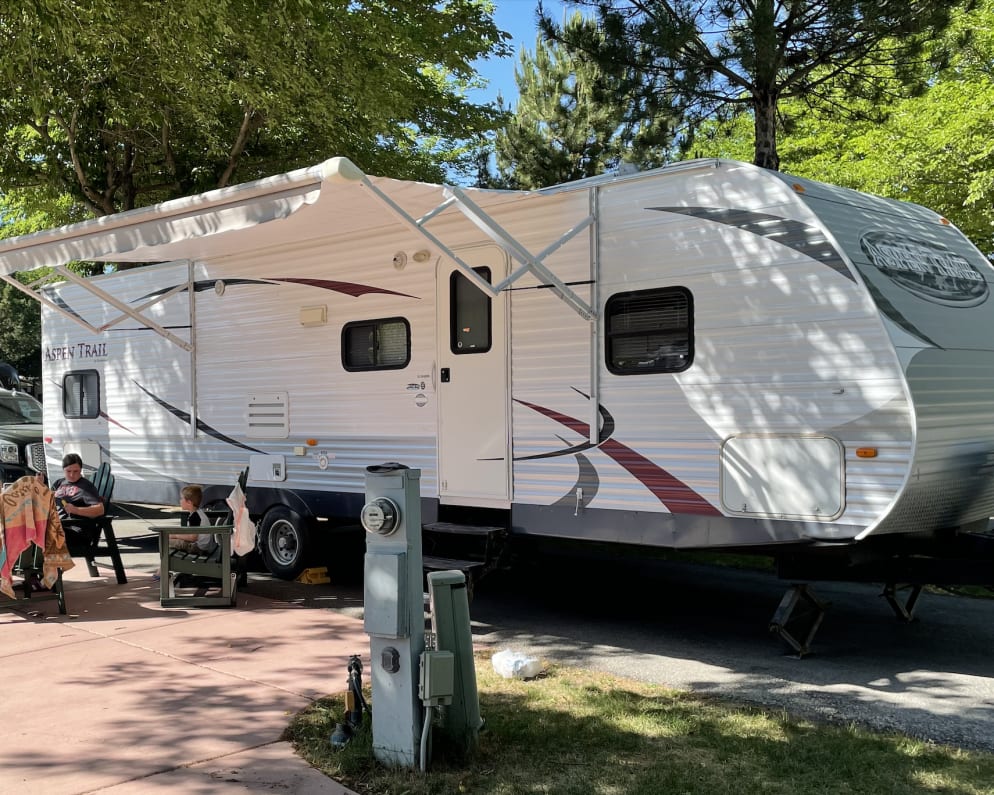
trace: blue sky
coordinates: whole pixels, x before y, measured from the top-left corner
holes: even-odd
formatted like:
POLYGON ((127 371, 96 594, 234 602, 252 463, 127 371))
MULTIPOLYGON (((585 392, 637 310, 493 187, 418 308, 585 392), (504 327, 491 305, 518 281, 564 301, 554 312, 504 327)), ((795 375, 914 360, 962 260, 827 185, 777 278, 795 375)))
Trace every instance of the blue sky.
MULTIPOLYGON (((534 53, 537 31, 535 20, 537 0, 495 0, 496 8, 494 18, 498 28, 511 34, 510 44, 514 50, 514 55, 510 58, 481 61, 476 64, 481 75, 490 81, 486 90, 470 92, 470 99, 479 102, 495 100, 499 91, 503 96, 506 103, 516 104, 517 90, 514 78, 514 72, 522 47, 534 53)), ((564 3, 560 0, 545 0, 545 6, 548 11, 561 14, 564 3)))

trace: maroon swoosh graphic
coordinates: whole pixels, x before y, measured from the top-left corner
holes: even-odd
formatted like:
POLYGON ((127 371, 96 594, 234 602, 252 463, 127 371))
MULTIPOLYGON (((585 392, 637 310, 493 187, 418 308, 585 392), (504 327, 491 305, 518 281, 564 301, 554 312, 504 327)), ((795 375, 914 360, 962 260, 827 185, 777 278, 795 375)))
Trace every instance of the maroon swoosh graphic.
MULTIPOLYGON (((607 439, 596 446, 631 474, 673 513, 687 513, 703 515, 722 516, 721 512, 679 479, 629 447, 613 439, 607 439)), ((589 424, 563 414, 554 410, 516 399, 520 403, 582 435, 589 435, 589 424)))
POLYGON ((104 412, 100 412, 99 416, 128 432, 135 436, 135 432, 110 417, 104 412))
POLYGON ((539 413, 552 419, 582 435, 589 437, 589 424, 563 414, 551 409, 519 399, 515 399, 515 402, 528 407, 539 413))
POLYGON ((382 294, 416 298, 410 295, 382 288, 362 284, 330 280, 303 278, 267 277, 271 281, 301 284, 342 293, 353 297, 357 297, 367 294, 382 294))
POLYGON ((615 440, 609 439, 598 447, 629 472, 644 485, 665 505, 674 513, 687 513, 716 516, 723 514, 684 483, 637 452, 615 440))

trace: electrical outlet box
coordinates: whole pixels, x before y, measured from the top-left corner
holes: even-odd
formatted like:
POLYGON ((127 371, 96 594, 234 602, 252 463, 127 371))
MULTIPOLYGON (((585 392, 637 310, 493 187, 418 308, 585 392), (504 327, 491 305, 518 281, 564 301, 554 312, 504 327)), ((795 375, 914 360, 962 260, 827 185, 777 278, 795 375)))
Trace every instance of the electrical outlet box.
POLYGON ((447 705, 452 703, 454 691, 455 663, 455 655, 450 651, 431 650, 421 653, 421 668, 419 686, 419 698, 425 706, 447 705))

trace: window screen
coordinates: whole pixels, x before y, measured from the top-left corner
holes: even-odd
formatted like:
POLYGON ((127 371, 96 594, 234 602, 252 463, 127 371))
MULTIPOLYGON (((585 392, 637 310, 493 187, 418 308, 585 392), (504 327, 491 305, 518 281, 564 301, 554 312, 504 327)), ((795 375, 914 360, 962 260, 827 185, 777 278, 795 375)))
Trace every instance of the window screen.
POLYGON ((63 385, 63 413, 66 418, 91 419, 98 417, 100 412, 99 389, 99 373, 95 370, 69 372, 64 376, 63 385))
POLYGON ((691 365, 693 354, 692 298, 688 290, 679 287, 616 294, 608 300, 605 309, 605 350, 607 367, 613 374, 624 375, 683 371, 691 365))
MULTIPOLYGON (((457 270, 450 275, 450 350, 456 354, 484 353, 490 350, 492 343, 491 320, 491 298, 457 270)), ((482 267, 473 270, 489 283, 491 279, 490 268, 482 267)))
POLYGON ((400 369, 406 367, 410 360, 410 326, 405 318, 388 318, 374 320, 360 321, 347 324, 342 330, 342 357, 343 367, 348 371, 365 371, 383 369, 400 369))

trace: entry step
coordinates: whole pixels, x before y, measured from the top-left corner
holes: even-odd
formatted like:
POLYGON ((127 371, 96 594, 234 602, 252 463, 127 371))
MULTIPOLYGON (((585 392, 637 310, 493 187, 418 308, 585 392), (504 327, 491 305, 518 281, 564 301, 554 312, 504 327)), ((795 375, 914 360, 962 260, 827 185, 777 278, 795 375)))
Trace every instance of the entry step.
POLYGON ((441 571, 456 570, 466 572, 470 572, 484 567, 484 562, 468 560, 428 556, 423 556, 422 561, 423 569, 429 571, 441 571))
POLYGON ((425 531, 443 534, 488 536, 503 533, 505 528, 497 527, 491 527, 444 522, 435 522, 422 526, 425 531))

